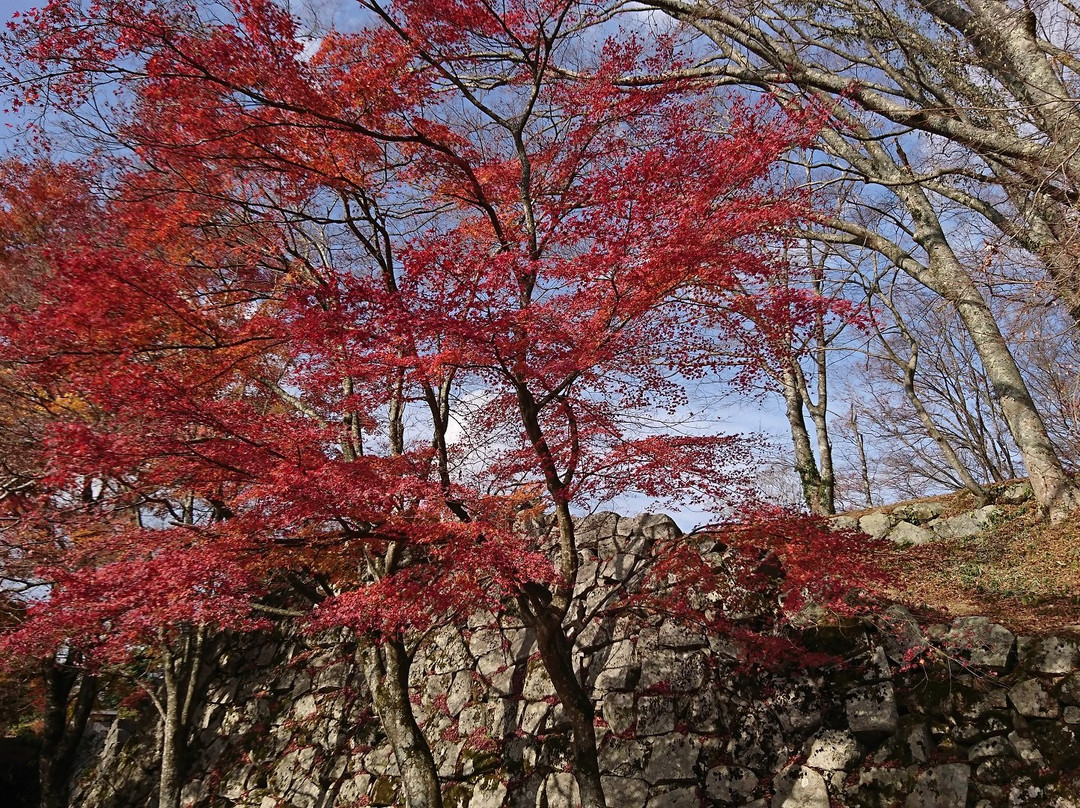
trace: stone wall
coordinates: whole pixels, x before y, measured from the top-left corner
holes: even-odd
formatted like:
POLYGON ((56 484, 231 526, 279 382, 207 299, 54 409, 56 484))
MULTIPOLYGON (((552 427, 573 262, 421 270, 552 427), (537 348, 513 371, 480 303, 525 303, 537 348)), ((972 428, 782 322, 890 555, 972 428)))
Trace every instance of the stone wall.
MULTIPOLYGON (((583 562, 577 609, 572 611, 580 671, 595 696, 604 783, 612 808, 692 808, 698 806, 746 806, 754 808, 990 808, 994 806, 1079 806, 1080 648, 1071 638, 1018 637, 982 618, 960 618, 948 624, 923 625, 899 606, 862 622, 811 628, 803 638, 808 648, 831 655, 821 666, 770 670, 746 665, 733 642, 671 621, 647 621, 603 610, 608 596, 626 586, 648 562, 654 540, 678 532, 666 517, 622 518, 601 513, 583 524, 583 562)), ((193 776, 184 793, 192 805, 315 808, 398 804, 398 771, 368 704, 348 643, 322 640, 264 642, 223 660, 229 674, 201 717, 193 776)), ((447 804, 456 808, 562 808, 576 805, 574 781, 568 769, 567 728, 528 631, 510 617, 477 616, 464 631, 443 630, 422 647, 414 671, 417 707, 445 782, 447 804)), ((98 767, 84 781, 77 804, 90 808, 148 805, 153 790, 153 737, 147 732, 126 735, 118 724, 109 731, 98 767)))
POLYGON ((955 495, 934 499, 930 498, 872 509, 858 516, 842 515, 830 518, 831 523, 839 529, 860 530, 875 539, 888 539, 901 544, 924 544, 931 541, 970 538, 978 535, 1004 516, 1002 506, 1019 505, 1032 501, 1032 490, 1028 481, 1018 480, 992 487, 990 493, 994 503, 955 513, 955 495))

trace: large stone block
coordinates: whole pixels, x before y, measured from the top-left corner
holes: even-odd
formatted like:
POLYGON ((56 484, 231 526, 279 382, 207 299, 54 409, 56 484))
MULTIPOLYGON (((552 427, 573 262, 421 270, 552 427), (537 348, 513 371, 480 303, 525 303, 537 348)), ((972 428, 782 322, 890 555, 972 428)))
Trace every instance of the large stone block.
POLYGON ((701 740, 697 737, 671 733, 653 741, 648 763, 644 775, 647 781, 654 783, 695 779, 696 775, 695 771, 702 748, 701 740))
POLYGON ((675 727, 675 716, 674 697, 665 695, 651 695, 638 698, 637 709, 638 715, 637 730, 639 735, 644 736, 662 735, 673 732, 675 727))
POLYGON ((831 770, 851 770, 861 758, 861 752, 858 742, 850 732, 839 730, 824 730, 807 743, 807 765, 816 769, 831 770))
POLYGON ((896 544, 909 545, 920 545, 928 543, 939 537, 932 530, 912 524, 906 521, 900 521, 888 531, 887 538, 896 544))
POLYGON ((634 777, 640 777, 644 769, 646 753, 648 748, 645 742, 635 740, 616 738, 609 735, 600 746, 599 757, 600 766, 603 773, 615 776, 634 777))
POLYGON ((1038 718, 1057 718, 1061 707, 1038 679, 1027 679, 1013 686, 1010 690, 1008 696, 1013 706, 1022 716, 1038 718))
POLYGON ((578 785, 573 775, 567 772, 560 772, 549 775, 544 782, 542 789, 548 808, 578 808, 580 801, 578 785))
POLYGON ((820 693, 823 683, 821 679, 804 675, 800 675, 785 681, 776 682, 776 692, 771 701, 771 707, 784 731, 801 735, 815 729, 820 726, 822 718, 820 693))
POLYGON ((864 516, 859 519, 859 529, 863 532, 875 539, 883 539, 892 526, 892 520, 888 514, 878 512, 874 512, 864 516))
POLYGON ((1059 698, 1062 703, 1070 705, 1080 705, 1080 673, 1074 672, 1064 677, 1059 686, 1059 698))
POLYGON ((846 702, 846 714, 850 730, 859 738, 872 742, 897 730, 899 718, 894 688, 891 681, 877 685, 854 689, 846 702))
POLYGON ((643 808, 649 796, 649 787, 645 781, 635 777, 614 777, 606 776, 601 778, 603 788, 609 805, 630 808, 643 808))
POLYGON ((1007 668, 1016 643, 1016 637, 1002 626, 993 623, 986 617, 964 617, 954 620, 943 642, 950 651, 963 653, 973 666, 988 667, 1000 670, 1007 668))
POLYGON ((947 506, 945 502, 937 500, 918 502, 894 508, 893 513, 895 517, 917 525, 923 524, 941 516, 945 511, 947 506))
POLYGON ((702 629, 697 626, 688 626, 675 620, 668 619, 661 624, 658 637, 658 642, 661 647, 681 650, 688 649, 703 648, 708 645, 708 641, 702 629))
POLYGON ((825 781, 818 772, 804 766, 796 766, 779 775, 774 782, 775 793, 770 808, 829 808, 829 796, 825 781))
POLYGON ((987 738, 977 743, 970 748, 968 754, 969 761, 973 763, 987 758, 1011 756, 1012 752, 1012 747, 1008 740, 1005 736, 998 735, 987 738))
POLYGON ((603 696, 602 709, 603 718, 614 733, 621 735, 634 726, 634 718, 633 695, 629 693, 613 692, 603 696))
POLYGON ((469 808, 502 808, 505 802, 507 794, 506 786, 497 778, 486 777, 479 780, 474 786, 469 802, 469 808))
POLYGON ((1021 664, 1028 669, 1035 672, 1054 675, 1067 674, 1076 670, 1080 659, 1080 646, 1075 642, 1054 636, 1050 636, 1032 643, 1025 654, 1021 664))
POLYGON ((646 808, 700 808, 701 802, 696 789, 686 787, 665 790, 655 793, 648 800, 646 808))
POLYGON ((676 724, 684 723, 691 732, 707 734, 718 732, 722 724, 720 713, 719 697, 714 691, 708 689, 692 694, 681 694, 676 697, 676 724))
POLYGON ((847 804, 861 808, 894 808, 904 797, 910 793, 914 785, 913 778, 906 770, 894 768, 874 768, 858 772, 857 781, 844 789, 847 804))
POLYGON ((1040 767, 1045 764, 1045 759, 1035 743, 1031 738, 1023 736, 1014 731, 1008 735, 1008 739, 1016 755, 1022 760, 1040 767))
POLYGON ((947 539, 955 539, 970 538, 981 534, 1000 514, 1000 509, 993 505, 989 505, 982 508, 955 516, 938 519, 930 523, 930 527, 941 537, 947 539))
POLYGON ((971 768, 966 764, 947 764, 935 767, 919 776, 913 792, 906 800, 905 808, 966 808, 968 793, 971 776, 971 768))
POLYGON ((752 770, 736 766, 721 765, 714 767, 708 771, 706 778, 706 794, 711 799, 730 804, 742 804, 750 795, 758 785, 759 779, 752 770))
POLYGON ((741 766, 759 771, 767 771, 782 765, 795 750, 789 744, 781 726, 775 717, 769 714, 751 711, 731 720, 732 733, 728 748, 732 761, 741 766))
POLYGON ((917 619, 903 606, 893 604, 882 613, 878 621, 881 628, 883 646, 889 658, 894 662, 901 665, 909 665, 929 647, 930 641, 925 635, 917 619))
POLYGON ((683 534, 678 526, 669 516, 662 514, 641 513, 634 518, 631 529, 633 533, 638 533, 650 539, 658 539, 677 538, 683 534))

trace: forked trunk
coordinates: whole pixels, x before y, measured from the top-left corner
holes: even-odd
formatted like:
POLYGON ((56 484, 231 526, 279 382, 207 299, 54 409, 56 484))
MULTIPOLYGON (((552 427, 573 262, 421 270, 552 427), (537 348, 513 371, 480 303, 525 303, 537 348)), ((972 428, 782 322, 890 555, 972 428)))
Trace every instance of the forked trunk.
MULTIPOLYGON (((1041 416, 1032 398, 1017 364, 990 310, 973 284, 963 284, 970 287, 951 298, 973 341, 1000 405, 1010 432, 1020 452, 1029 476, 1035 498, 1053 521, 1060 521, 1080 507, 1080 491, 1065 470, 1050 439, 1041 416)), ((963 278, 962 269, 955 272, 963 278)))
POLYGON ((161 739, 158 808, 180 808, 182 788, 187 774, 188 754, 188 737, 196 709, 204 694, 210 678, 207 666, 209 628, 203 624, 182 627, 177 637, 169 638, 163 628, 159 633, 162 647, 164 702, 154 699, 161 716, 161 739))

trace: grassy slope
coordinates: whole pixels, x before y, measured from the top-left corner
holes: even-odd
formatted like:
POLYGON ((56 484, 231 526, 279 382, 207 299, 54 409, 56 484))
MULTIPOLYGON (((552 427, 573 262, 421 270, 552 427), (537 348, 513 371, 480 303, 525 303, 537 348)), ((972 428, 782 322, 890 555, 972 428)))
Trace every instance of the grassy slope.
MULTIPOLYGON (((1033 502, 1016 505, 1000 505, 1002 513, 994 525, 976 537, 932 542, 926 545, 889 548, 880 560, 895 578, 890 595, 916 611, 944 616, 985 615, 1016 632, 1080 632, 1080 513, 1053 526, 1041 518, 1033 502)), ((959 513, 977 506, 967 492, 936 500, 949 499, 949 513, 959 513)))

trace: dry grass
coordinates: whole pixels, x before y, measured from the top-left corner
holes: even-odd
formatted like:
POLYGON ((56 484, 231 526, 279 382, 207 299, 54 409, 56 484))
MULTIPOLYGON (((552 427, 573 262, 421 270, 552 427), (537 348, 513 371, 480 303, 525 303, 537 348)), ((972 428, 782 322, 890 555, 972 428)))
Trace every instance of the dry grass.
MULTIPOLYGON (((1080 513, 1061 523, 1052 524, 1040 518, 1037 509, 1029 503, 1017 506, 1001 505, 1001 518, 981 535, 971 538, 939 541, 916 547, 889 548, 881 560, 895 580, 890 594, 913 609, 946 617, 981 614, 1018 632, 1080 632, 1080 513)), ((959 494, 954 508, 950 502, 949 512, 959 512, 975 506, 959 494)))

